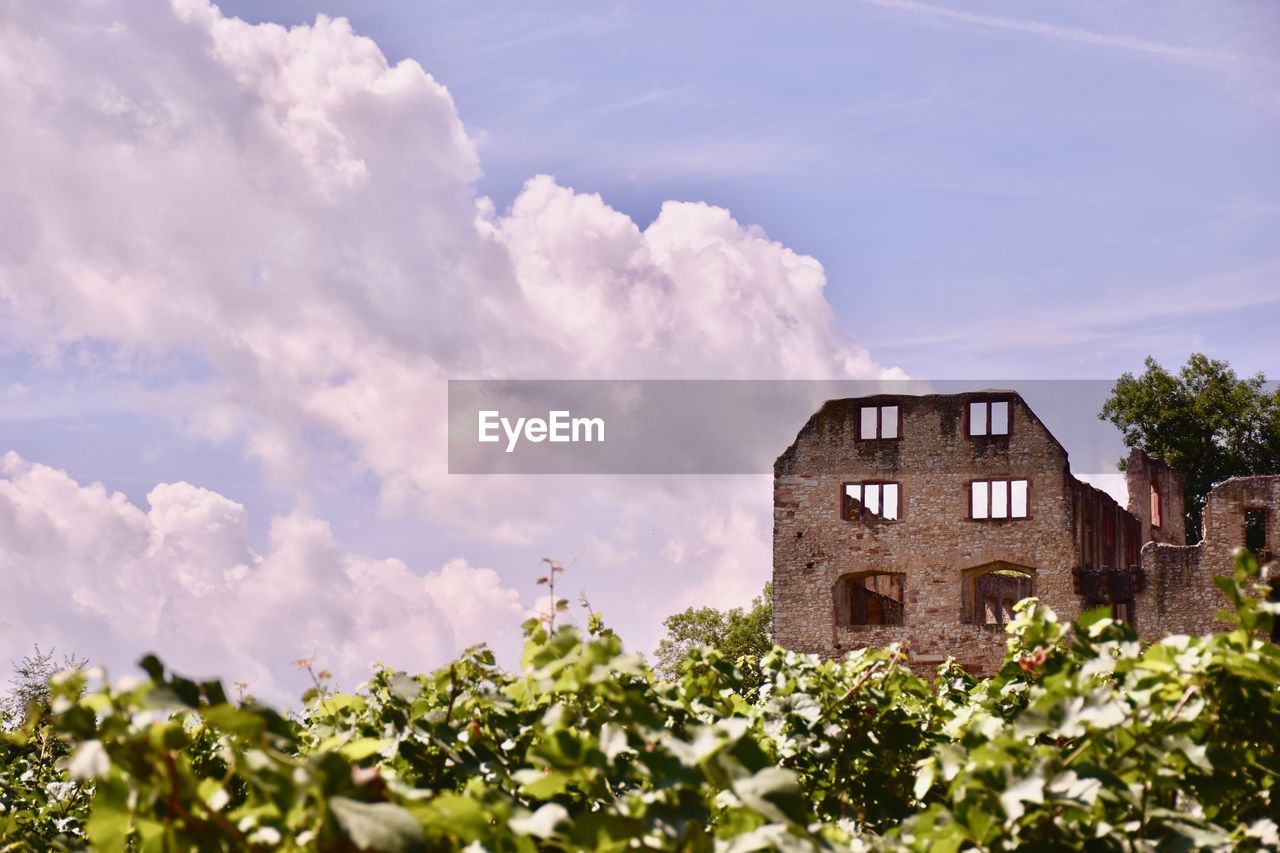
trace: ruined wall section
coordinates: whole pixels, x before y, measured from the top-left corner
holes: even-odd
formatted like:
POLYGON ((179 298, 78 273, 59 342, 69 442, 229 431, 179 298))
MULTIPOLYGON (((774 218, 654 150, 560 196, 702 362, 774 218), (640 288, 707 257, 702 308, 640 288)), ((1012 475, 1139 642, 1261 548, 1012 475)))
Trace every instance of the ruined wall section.
POLYGON ((1199 634, 1223 628, 1214 620, 1214 613, 1227 605, 1226 599, 1215 587, 1212 580, 1214 573, 1204 559, 1204 545, 1178 546, 1150 542, 1142 550, 1145 584, 1137 599, 1137 614, 1136 627, 1143 640, 1156 640, 1171 634, 1199 634))
POLYGON ((1250 512, 1261 512, 1265 525, 1265 550, 1273 554, 1280 551, 1280 475, 1230 479, 1214 487, 1207 499, 1204 518, 1204 538, 1198 545, 1184 547, 1154 543, 1145 546, 1142 553, 1146 589, 1138 598, 1139 629, 1145 640, 1174 634, 1197 634, 1227 628, 1214 615, 1228 606, 1227 598, 1216 587, 1213 578, 1230 576, 1233 570, 1235 549, 1245 546, 1246 515, 1250 512))
POLYGON ((1017 395, 987 393, 917 396, 890 395, 828 402, 813 416, 775 466, 774 553, 774 635, 776 643, 798 651, 837 657, 856 647, 909 640, 916 663, 927 666, 953 655, 976 672, 993 672, 1003 656, 1005 637, 999 626, 974 625, 964 610, 975 568, 997 565, 1030 572, 1036 593, 1068 621, 1081 612, 1071 573, 1076 560, 1073 502, 1077 481, 1069 474, 1066 452, 1017 395), (903 625, 850 626, 838 624, 835 590, 842 578, 875 572, 899 573, 904 579, 903 625), (1000 521, 970 520, 969 487, 973 479, 1028 479, 1030 518, 1000 521), (901 483, 901 521, 869 523, 845 520, 841 513, 843 484, 878 480, 901 483), (1010 435, 968 437, 965 418, 969 401, 998 398, 1010 402, 1010 435), (860 440, 859 408, 868 405, 897 405, 901 413, 900 439, 860 440))
POLYGON ((1126 461, 1125 472, 1128 491, 1128 511, 1138 518, 1141 525, 1141 541, 1183 546, 1187 544, 1186 538, 1184 497, 1185 491, 1184 477, 1180 472, 1138 448, 1132 448, 1126 461), (1152 491, 1153 487, 1159 496, 1161 520, 1158 526, 1152 523, 1152 491))
POLYGON ((1141 522, 1110 495, 1097 488, 1073 478, 1072 494, 1076 549, 1081 567, 1103 569, 1136 567, 1139 563, 1139 554, 1143 543, 1141 522))

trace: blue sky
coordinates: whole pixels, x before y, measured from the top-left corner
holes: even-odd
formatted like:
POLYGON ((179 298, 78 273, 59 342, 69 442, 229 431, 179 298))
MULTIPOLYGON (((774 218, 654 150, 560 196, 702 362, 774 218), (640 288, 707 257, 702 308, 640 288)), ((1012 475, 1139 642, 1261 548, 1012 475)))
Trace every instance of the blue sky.
POLYGON ((0 660, 35 640, 103 651, 117 666, 148 644, 168 644, 189 668, 248 675, 272 691, 293 683, 285 664, 319 646, 348 675, 368 656, 407 647, 420 667, 477 638, 513 646, 510 629, 536 600, 531 579, 543 555, 575 560, 575 581, 641 649, 655 641, 661 616, 691 603, 744 603, 768 575, 768 479, 527 478, 513 482, 459 480, 442 475, 443 380, 455 376, 802 378, 872 376, 892 367, 922 379, 1110 378, 1153 356, 1173 368, 1195 350, 1274 377, 1280 298, 1280 9, 1271 2, 1012 2, 881 0, 746 3, 224 2, 221 17, 201 0, 54 0, 24 7, 0 34, 0 90, 17 104, 0 119, 0 185, 0 453, 0 566, 29 585, 0 616, 0 660), (216 650, 214 613, 245 611, 235 648, 216 650), (351 601, 401 602, 408 612, 345 613, 351 601), (316 16, 346 17, 361 38, 316 16), (46 622, 25 620, 20 609, 48 608, 46 622))
POLYGON ((415 58, 449 88, 468 127, 479 136, 485 175, 478 186, 502 207, 530 175, 545 171, 647 223, 665 198, 709 200, 824 263, 838 323, 885 361, 920 376, 1106 377, 1139 367, 1148 353, 1173 366, 1200 349, 1253 373, 1273 365, 1275 349, 1264 330, 1279 316, 1280 108, 1273 85, 1280 74, 1280 11, 1269 2, 872 3, 851 0, 834 3, 530 3, 262 2, 222 4, 227 11, 253 19, 302 24, 318 13, 347 16, 393 58, 415 58))

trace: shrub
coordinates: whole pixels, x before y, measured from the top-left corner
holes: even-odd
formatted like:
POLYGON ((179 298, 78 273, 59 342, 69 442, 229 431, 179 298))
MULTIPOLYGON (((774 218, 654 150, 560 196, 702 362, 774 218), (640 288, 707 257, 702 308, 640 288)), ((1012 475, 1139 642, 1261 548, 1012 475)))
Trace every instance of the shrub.
POLYGON ((71 752, 59 764, 46 760, 26 783, 4 776, 4 805, 39 818, 6 825, 3 842, 29 849, 88 842, 102 850, 356 849, 398 851, 470 848, 497 850, 650 848, 731 851, 767 849, 1262 849, 1276 846, 1280 650, 1264 638, 1279 606, 1256 594, 1257 565, 1241 552, 1234 577, 1221 583, 1234 608, 1234 631, 1202 637, 1172 637, 1144 647, 1127 627, 1094 610, 1068 631, 1035 599, 1019 604, 1000 673, 977 682, 950 663, 927 679, 910 671, 902 648, 860 650, 837 662, 774 649, 759 659, 732 661, 702 646, 689 649, 679 679, 662 680, 593 615, 585 631, 530 621, 520 672, 504 672, 483 647, 426 676, 379 670, 357 694, 316 692, 296 719, 253 702, 230 702, 218 682, 196 683, 167 672, 154 657, 143 661, 147 681, 85 692, 86 675, 74 672, 54 679, 53 719, 9 736, 8 750, 31 749, 43 724, 71 752), (51 825, 41 790, 53 776, 80 791, 70 823, 51 825))

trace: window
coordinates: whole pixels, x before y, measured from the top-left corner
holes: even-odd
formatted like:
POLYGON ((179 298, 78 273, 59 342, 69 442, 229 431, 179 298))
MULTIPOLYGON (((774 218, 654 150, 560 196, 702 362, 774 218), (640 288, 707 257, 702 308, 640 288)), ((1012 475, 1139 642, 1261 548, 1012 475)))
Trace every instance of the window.
MULTIPOLYGON (((1012 599, 1006 598, 1002 599, 992 596, 986 596, 983 617, 983 624, 992 625, 1000 625, 1012 622, 1014 618, 1013 607, 1015 603, 1012 599)), ((1024 581, 1020 578, 1012 583, 1020 584, 1024 581)))
POLYGON ((899 407, 895 405, 885 406, 865 406, 860 408, 860 422, 859 437, 864 440, 885 439, 897 439, 899 435, 899 407))
POLYGON ((1126 555, 1126 567, 1137 567, 1140 556, 1140 532, 1126 524, 1125 529, 1126 555))
POLYGON ((1161 493, 1156 485, 1152 484, 1150 488, 1150 504, 1151 526, 1158 528, 1162 527, 1162 504, 1161 493))
POLYGON ((1266 531, 1266 514, 1264 509, 1252 509, 1245 512, 1245 547, 1256 555, 1262 554, 1266 549, 1267 542, 1266 531))
POLYGON ((902 625, 904 621, 904 579, 902 575, 880 573, 842 579, 838 587, 838 615, 841 624, 853 626, 886 625, 902 625))
POLYGON ((1019 480, 984 480, 971 482, 970 490, 970 518, 977 520, 1025 519, 1029 517, 1029 482, 1024 479, 1019 480))
POLYGON ((864 512, 884 520, 899 520, 901 516, 901 506, 900 487, 899 483, 877 482, 845 484, 843 494, 843 517, 847 520, 859 520, 864 518, 864 512))
POLYGON ((968 435, 975 436, 1008 435, 1010 423, 1009 403, 1005 401, 971 401, 968 410, 968 435))
POLYGON ((1028 572, 1007 563, 994 563, 966 571, 962 596, 962 621, 970 624, 989 625, 1003 625, 1013 621, 1015 603, 1034 594, 1034 580, 1028 572))

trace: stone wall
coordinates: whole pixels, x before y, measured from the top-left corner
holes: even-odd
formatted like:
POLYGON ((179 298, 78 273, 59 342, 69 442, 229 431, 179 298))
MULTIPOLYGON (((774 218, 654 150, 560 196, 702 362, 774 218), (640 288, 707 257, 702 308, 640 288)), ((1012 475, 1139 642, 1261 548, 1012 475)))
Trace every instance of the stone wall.
POLYGON ((1126 462, 1125 471, 1129 497, 1127 510, 1140 521, 1141 529, 1141 541, 1186 546, 1185 509, 1184 501, 1185 487, 1183 475, 1175 469, 1137 448, 1132 448, 1126 462), (1159 527, 1153 524, 1152 511, 1152 488, 1159 496, 1161 515, 1159 527))
POLYGON ((1266 551, 1271 554, 1280 553, 1280 475, 1228 479, 1214 487, 1208 497, 1204 513, 1203 540, 1193 547, 1151 543, 1144 547, 1142 556, 1146 587, 1137 600, 1138 619, 1144 636, 1152 638, 1180 633, 1201 633, 1226 627, 1214 615, 1228 606, 1227 599, 1212 581, 1216 577, 1231 576, 1235 549, 1245 546, 1245 516, 1249 510, 1262 511, 1266 527, 1266 551))
POLYGON ((981 610, 972 608, 974 582, 985 572, 996 569, 1017 570, 1029 575, 1035 592, 1068 621, 1081 611, 1072 576, 1079 534, 1075 508, 1080 485, 1069 473, 1066 452, 1020 397, 1007 391, 954 395, 908 396, 891 395, 829 402, 813 416, 775 466, 774 515, 774 638, 783 647, 835 657, 859 646, 908 641, 915 661, 928 666, 952 655, 974 672, 994 672, 1006 646, 1001 627, 981 625, 981 610), (872 573, 894 573, 904 577, 903 625, 853 626, 842 621, 836 590, 842 579, 872 573), (977 521, 970 518, 970 482, 997 478, 1029 480, 1029 518, 977 521), (846 520, 842 511, 843 484, 885 480, 900 484, 902 518, 846 520), (967 403, 987 399, 1009 402, 1009 435, 973 437, 966 434, 967 403), (899 438, 862 440, 859 435, 859 410, 864 406, 899 406, 899 438))
POLYGON ((973 673, 989 674, 999 666, 1005 647, 1003 601, 1029 588, 1067 623, 1089 606, 1111 606, 1116 617, 1129 619, 1144 639, 1215 629, 1214 614, 1227 604, 1212 578, 1231 573, 1234 549, 1244 544, 1246 510, 1265 512, 1267 550, 1280 554, 1280 476, 1232 479, 1214 488, 1205 510, 1204 542, 1186 547, 1182 475, 1137 449, 1128 457, 1129 508, 1070 475, 1066 451, 1018 395, 1006 390, 964 394, 916 396, 892 395, 829 401, 810 419, 774 466, 774 639, 780 646, 835 657, 862 646, 908 643, 914 663, 927 667, 952 656, 973 673), (996 520, 971 518, 970 490, 974 480, 1027 480, 1027 517, 996 520), (865 502, 869 483, 895 483, 901 498, 896 520, 843 499, 845 484, 863 484, 865 502), (1009 434, 969 436, 969 404, 982 401, 1005 402, 1009 412, 1009 434), (891 407, 898 413, 874 421, 892 437, 863 438, 859 427, 862 408, 891 407), (1001 601, 1001 620, 987 625, 987 598, 1001 601), (1160 493, 1161 525, 1152 524, 1151 487, 1160 493), (991 573, 1021 572, 1022 578, 991 573))
POLYGON ((1228 605, 1225 598, 1212 582, 1213 573, 1205 563, 1203 545, 1177 546, 1151 542, 1144 547, 1142 554, 1145 579, 1144 589, 1136 596, 1136 624, 1145 639, 1154 639, 1176 633, 1195 634, 1208 632, 1223 627, 1215 624, 1214 613, 1228 605))

